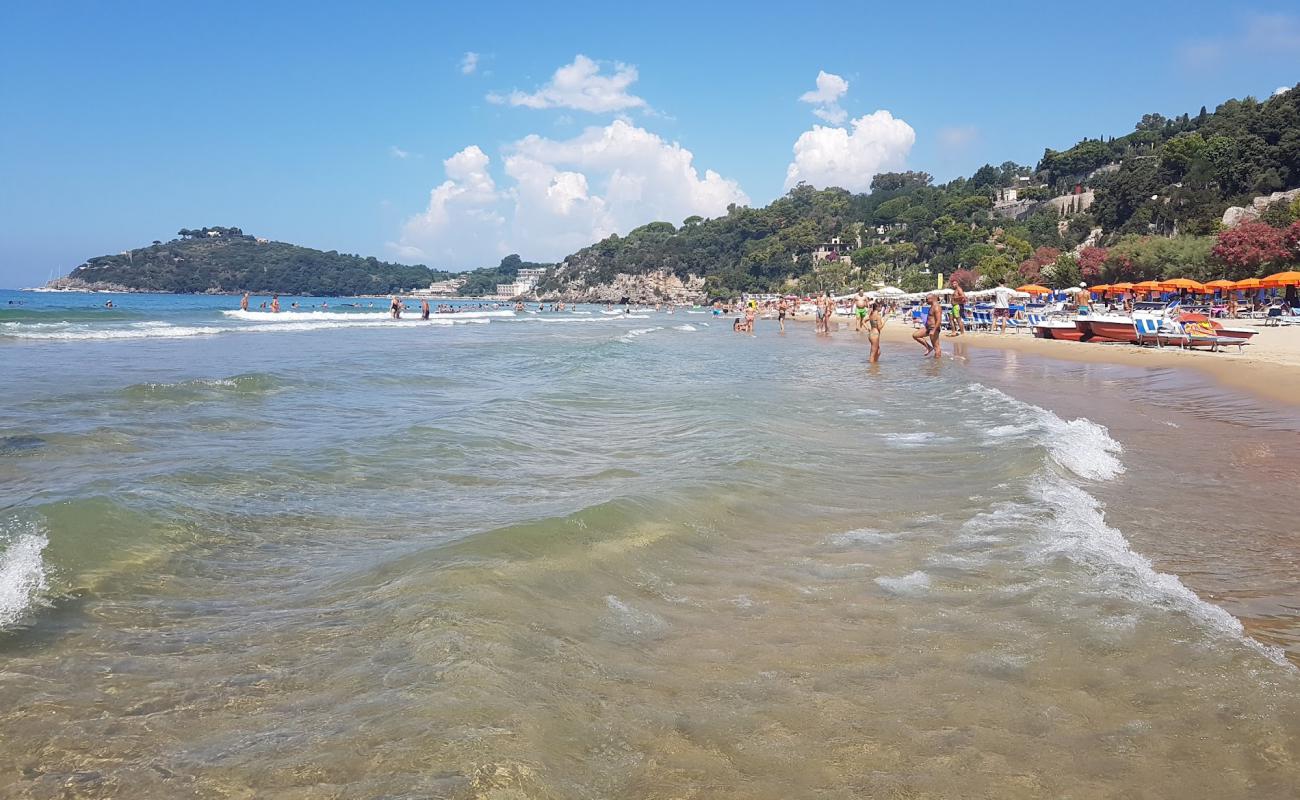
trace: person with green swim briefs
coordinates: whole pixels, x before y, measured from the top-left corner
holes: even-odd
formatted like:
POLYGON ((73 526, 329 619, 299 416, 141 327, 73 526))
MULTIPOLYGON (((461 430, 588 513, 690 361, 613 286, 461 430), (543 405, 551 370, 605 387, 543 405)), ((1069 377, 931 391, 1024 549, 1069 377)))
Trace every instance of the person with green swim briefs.
POLYGON ((866 322, 869 306, 868 301, 864 294, 863 290, 859 289, 854 301, 854 310, 856 317, 856 329, 859 333, 866 328, 866 322))
POLYGON ((966 302, 966 296, 964 290, 955 278, 949 283, 953 289, 951 312, 952 320, 952 329, 950 336, 958 336, 964 333, 964 322, 962 318, 962 312, 966 302))

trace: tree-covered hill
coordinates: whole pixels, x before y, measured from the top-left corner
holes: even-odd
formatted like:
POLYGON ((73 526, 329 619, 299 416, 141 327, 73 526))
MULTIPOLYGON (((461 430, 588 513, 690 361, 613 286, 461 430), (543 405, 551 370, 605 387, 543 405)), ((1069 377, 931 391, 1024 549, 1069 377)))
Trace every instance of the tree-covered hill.
MULTIPOLYGON (((709 293, 726 295, 741 291, 841 289, 884 280, 916 291, 934 285, 935 273, 954 274, 961 282, 1040 281, 1064 286, 1087 280, 1159 277, 1185 274, 1204 278, 1262 273, 1293 258, 1285 247, 1219 242, 1222 215, 1229 206, 1249 205, 1254 196, 1300 186, 1300 86, 1262 102, 1249 98, 1224 102, 1215 111, 1172 117, 1148 113, 1127 136, 1085 140, 1064 151, 1047 150, 1036 168, 1008 162, 938 186, 923 172, 878 174, 868 195, 801 185, 765 208, 729 207, 727 215, 712 219, 689 217, 680 224, 653 221, 622 236, 615 235, 571 255, 541 286, 557 293, 572 285, 606 282, 617 274, 661 271, 705 277, 709 293), (1244 250, 1266 257, 1224 258, 1224 252, 1244 250), (1084 212, 1082 198, 1096 199, 1084 212), (1006 202, 1014 188, 1018 203, 1006 202)), ((1281 232, 1300 218, 1300 203, 1289 200, 1266 210, 1261 224, 1281 232)))
POLYGON ((428 286, 432 281, 447 279, 451 273, 415 266, 383 262, 371 257, 330 252, 244 235, 239 228, 182 229, 175 239, 122 253, 92 258, 55 284, 66 287, 188 293, 249 291, 328 296, 390 293, 428 286))

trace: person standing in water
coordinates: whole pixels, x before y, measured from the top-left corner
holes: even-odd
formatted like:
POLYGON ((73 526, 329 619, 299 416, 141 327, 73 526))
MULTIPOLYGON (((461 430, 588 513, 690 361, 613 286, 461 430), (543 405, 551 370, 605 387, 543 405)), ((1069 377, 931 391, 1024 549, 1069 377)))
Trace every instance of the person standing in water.
POLYGON ((249 307, 250 299, 250 294, 247 292, 245 292, 242 297, 240 303, 240 311, 248 311, 249 307))
POLYGON ((421 316, 422 320, 428 320, 430 317, 430 306, 427 298, 421 298, 421 316))
POLYGON ((270 309, 272 313, 279 313, 280 307, 279 299, 278 298, 278 294, 274 294, 272 299, 270 309))
POLYGON ((396 295, 392 295, 390 303, 390 314, 392 319, 399 320, 401 316, 402 307, 402 303, 396 295))
POLYGON ((940 357, 940 334, 942 323, 942 312, 937 295, 932 294, 928 297, 929 305, 924 327, 913 334, 913 338, 925 348, 927 357, 933 354, 935 358, 940 357))
POLYGON ((884 317, 879 300, 871 302, 867 324, 869 341, 871 349, 870 358, 870 363, 878 363, 880 356, 880 341, 884 325, 884 317))
POLYGON ((785 332, 785 327, 784 322, 789 310, 789 303, 783 296, 779 302, 777 307, 778 319, 781 334, 785 332))

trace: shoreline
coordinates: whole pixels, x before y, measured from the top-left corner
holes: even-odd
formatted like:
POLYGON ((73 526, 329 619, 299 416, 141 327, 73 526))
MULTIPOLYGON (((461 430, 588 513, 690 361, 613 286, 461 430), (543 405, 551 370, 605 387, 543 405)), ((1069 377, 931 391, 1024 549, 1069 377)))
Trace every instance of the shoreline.
MULTIPOLYGON (((1300 406, 1300 328, 1262 328, 1242 353, 1146 347, 1126 344, 1085 343, 1039 339, 1026 332, 991 333, 987 332, 968 332, 956 338, 943 333, 941 348, 948 353, 955 353, 958 346, 1011 351, 1074 362, 1099 363, 1156 369, 1189 368, 1210 377, 1221 384, 1270 401, 1294 407, 1300 406)), ((881 361, 892 358, 903 346, 915 352, 908 357, 919 357, 919 347, 911 338, 914 329, 909 322, 895 318, 887 321, 881 342, 886 346, 881 361)), ((833 334, 860 336, 865 347, 866 335, 853 330, 852 319, 836 316, 833 334)), ((759 320, 762 327, 775 326, 775 320, 759 320)), ((797 323, 813 322, 810 317, 795 317, 797 323)))

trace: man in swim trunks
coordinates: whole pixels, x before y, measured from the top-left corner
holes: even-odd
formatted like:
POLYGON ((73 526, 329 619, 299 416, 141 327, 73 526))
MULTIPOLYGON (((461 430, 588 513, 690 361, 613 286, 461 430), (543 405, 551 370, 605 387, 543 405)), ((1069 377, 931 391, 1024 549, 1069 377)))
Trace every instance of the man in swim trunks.
POLYGON ((951 314, 952 316, 952 329, 951 336, 958 336, 964 334, 964 322, 962 318, 962 311, 966 303, 966 296, 964 290, 956 280, 952 280, 950 284, 953 289, 951 314))
POLYGON ((1091 298, 1090 293, 1086 288, 1086 284, 1081 283, 1078 291, 1076 295, 1076 303, 1078 312, 1080 316, 1085 316, 1089 313, 1091 298))
POLYGON ((860 288, 854 300, 854 308, 856 319, 856 331, 861 332, 866 326, 866 320, 868 313, 868 302, 862 290, 860 288))
POLYGON ((240 303, 240 310, 244 311, 248 311, 249 304, 250 300, 250 294, 247 292, 245 292, 242 297, 240 303))
POLYGON ((778 320, 780 328, 780 332, 784 333, 785 331, 784 321, 789 310, 789 305, 786 299, 784 297, 779 300, 777 309, 778 315, 778 320))
POLYGON ((942 310, 937 295, 932 294, 927 298, 929 302, 929 308, 924 327, 913 334, 913 338, 926 349, 925 357, 933 355, 936 359, 940 357, 940 338, 942 310))
POLYGON ((428 320, 430 317, 430 307, 427 298, 421 298, 421 315, 422 320, 428 320))

